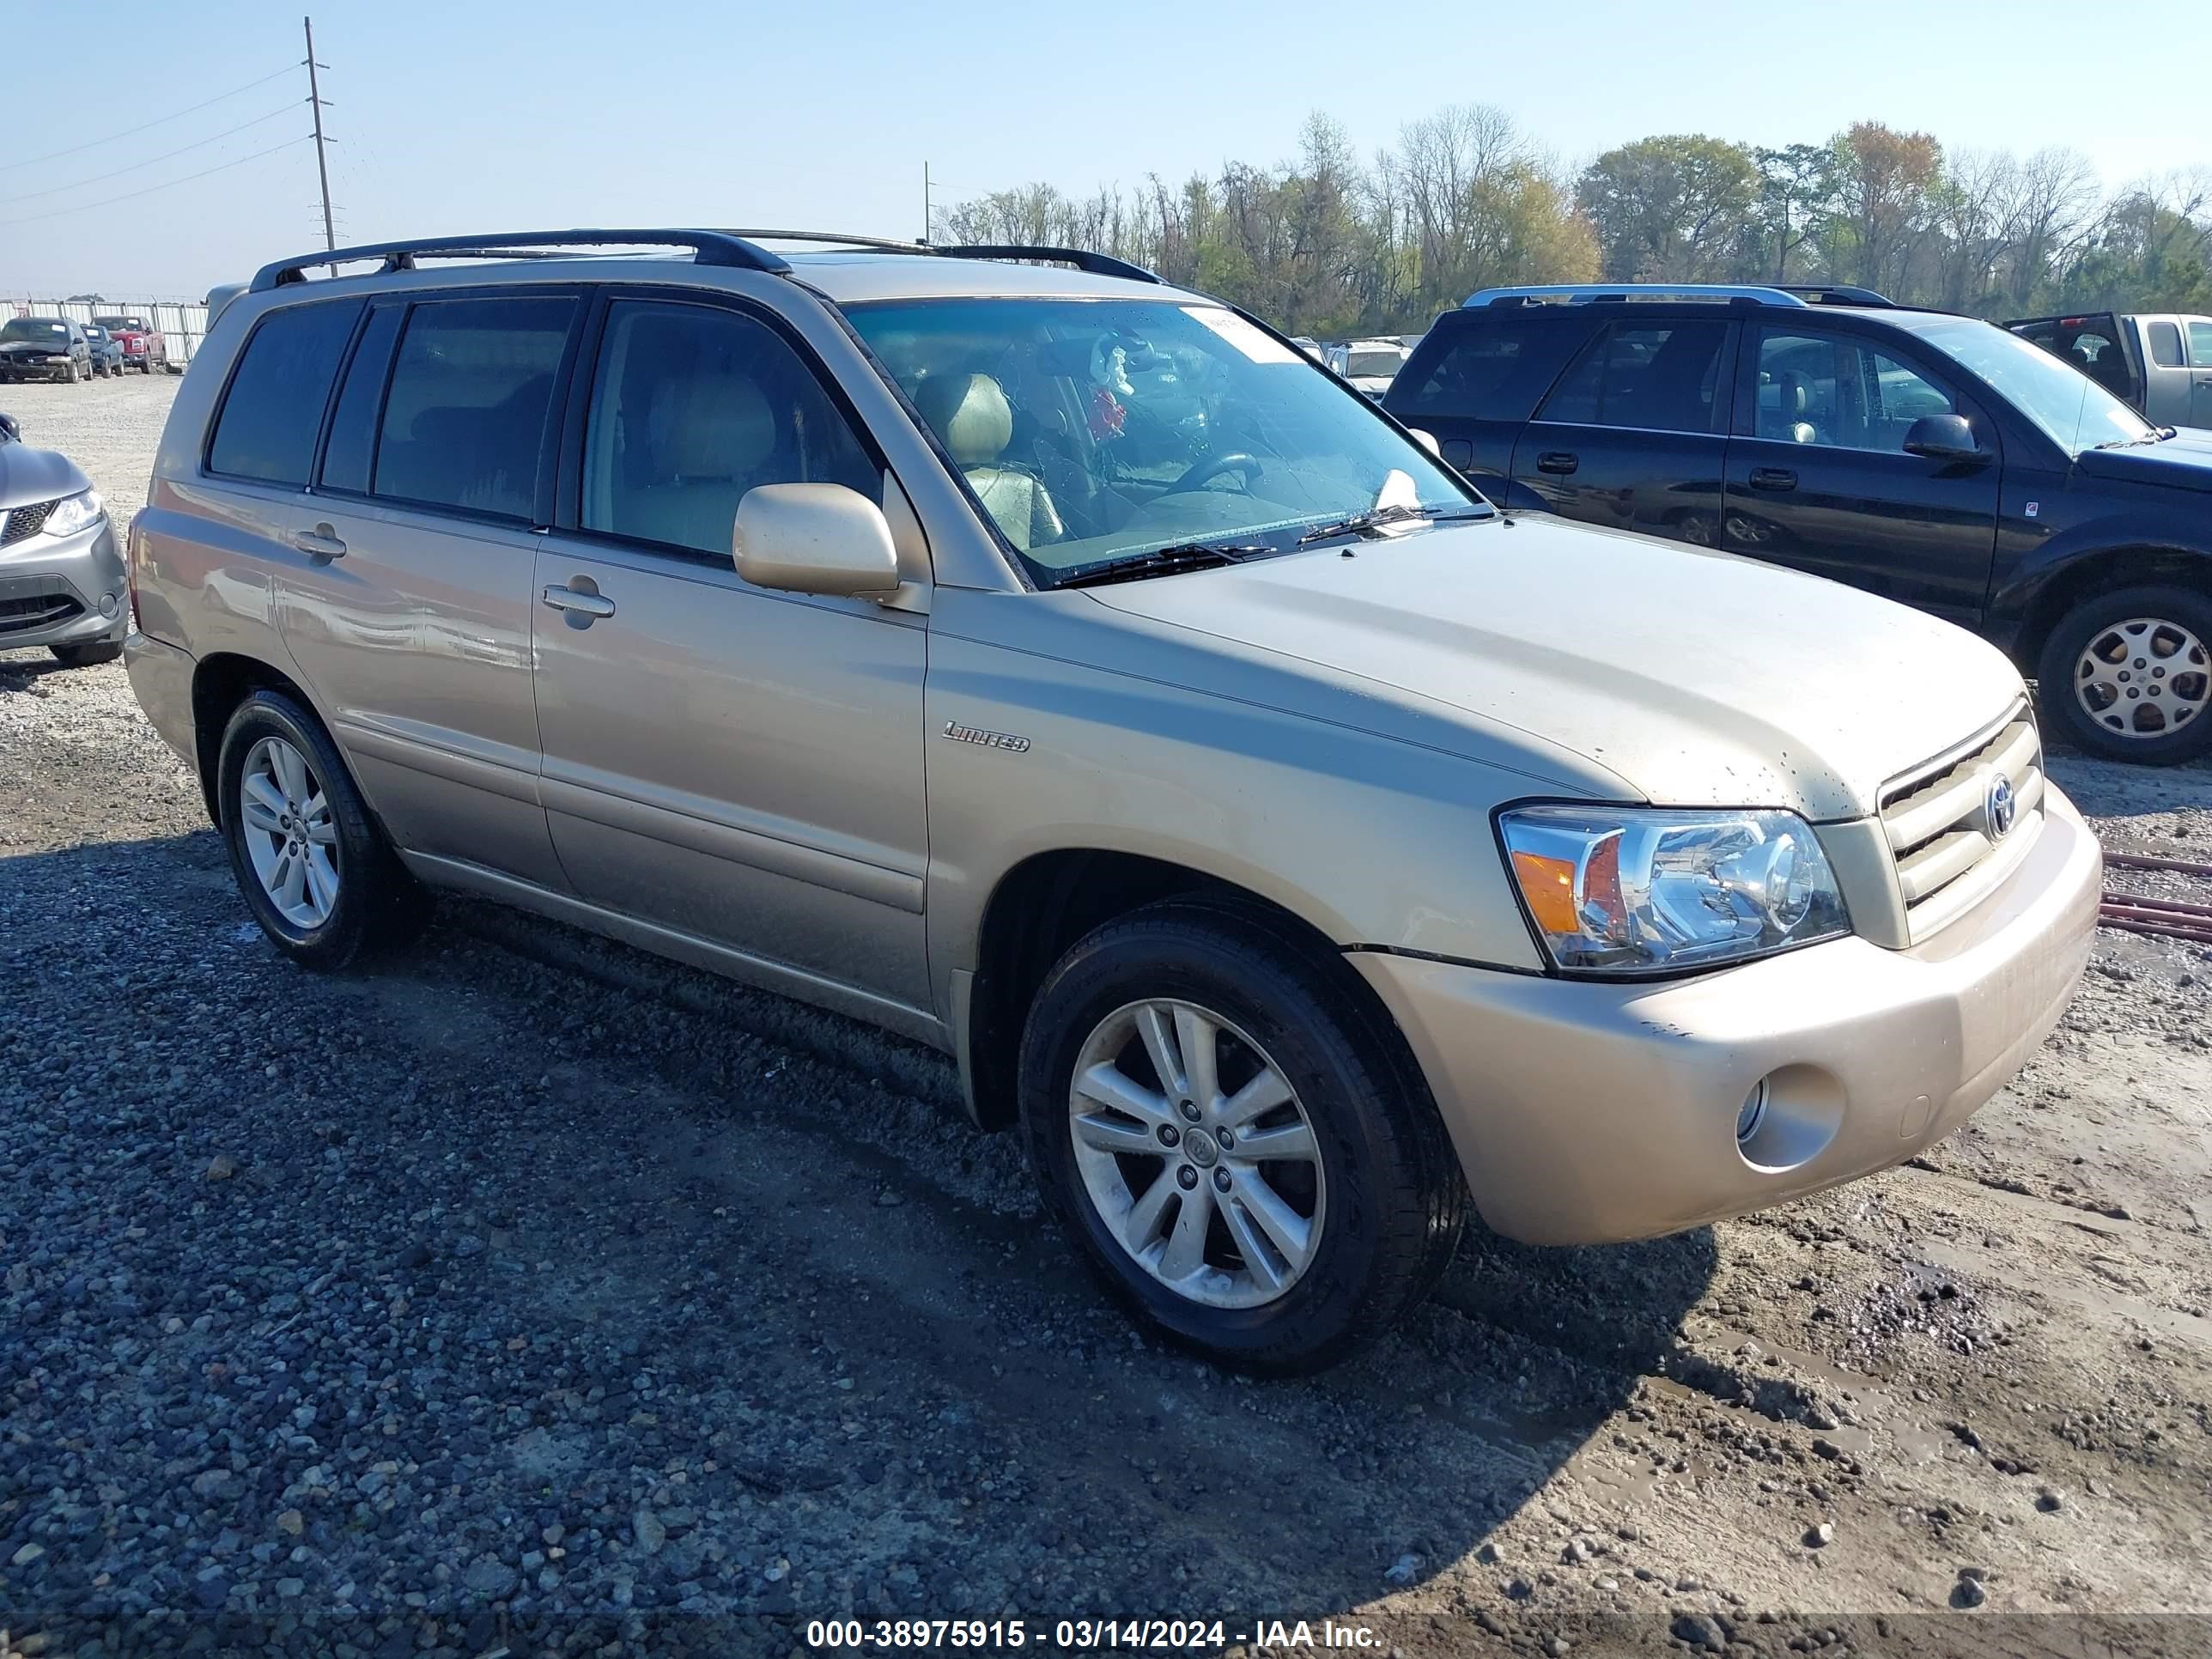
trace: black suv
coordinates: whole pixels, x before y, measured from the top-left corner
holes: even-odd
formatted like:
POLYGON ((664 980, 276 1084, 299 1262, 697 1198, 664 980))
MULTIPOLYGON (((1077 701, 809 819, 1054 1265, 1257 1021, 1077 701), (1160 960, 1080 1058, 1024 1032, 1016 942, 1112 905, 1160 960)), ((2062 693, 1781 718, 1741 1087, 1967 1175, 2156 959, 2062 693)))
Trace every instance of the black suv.
POLYGON ((2090 378, 1996 325, 1959 315, 1901 308, 1863 289, 1614 287, 1490 289, 1440 318, 1393 383, 1383 405, 1503 505, 1751 556, 1849 582, 1973 628, 2005 649, 2039 684, 2046 721, 2085 749, 2118 758, 2171 764, 2212 749, 2212 433, 2154 427, 2090 378))

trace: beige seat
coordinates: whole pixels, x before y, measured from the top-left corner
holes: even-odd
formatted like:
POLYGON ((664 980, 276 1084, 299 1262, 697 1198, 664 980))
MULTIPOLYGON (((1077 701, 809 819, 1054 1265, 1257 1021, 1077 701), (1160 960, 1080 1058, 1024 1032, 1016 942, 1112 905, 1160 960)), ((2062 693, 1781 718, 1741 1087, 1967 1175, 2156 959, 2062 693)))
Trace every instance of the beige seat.
POLYGON ((656 481, 642 487, 612 486, 617 508, 614 527, 618 532, 708 552, 727 553, 737 508, 744 492, 757 483, 777 481, 769 465, 778 442, 775 410, 750 377, 729 375, 671 383, 643 421, 623 410, 623 450, 627 455, 642 445, 652 459, 648 470, 656 481))
POLYGON ((1065 526, 1043 483, 1028 474, 998 464, 1012 438, 1012 410, 998 381, 982 374, 945 374, 924 380, 915 393, 917 407, 962 471, 981 504, 1012 545, 1023 551, 1063 538, 1065 526))

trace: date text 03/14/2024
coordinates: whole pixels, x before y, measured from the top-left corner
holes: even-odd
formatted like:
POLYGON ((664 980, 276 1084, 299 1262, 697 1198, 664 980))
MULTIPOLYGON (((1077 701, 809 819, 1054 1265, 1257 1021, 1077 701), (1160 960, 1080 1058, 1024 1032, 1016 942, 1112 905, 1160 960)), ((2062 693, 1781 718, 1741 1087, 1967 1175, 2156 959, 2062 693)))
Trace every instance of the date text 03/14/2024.
POLYGON ((1231 1641, 1279 1648, 1376 1649, 1382 1644, 1380 1636, 1366 1626, 1322 1621, 1268 1620, 1232 1621, 1220 1619, 1065 1619, 1050 1621, 1003 1618, 989 1620, 938 1619, 809 1620, 805 1632, 806 1644, 815 1650, 905 1650, 949 1649, 1020 1649, 1034 1645, 1060 1650, 1213 1650, 1231 1641))

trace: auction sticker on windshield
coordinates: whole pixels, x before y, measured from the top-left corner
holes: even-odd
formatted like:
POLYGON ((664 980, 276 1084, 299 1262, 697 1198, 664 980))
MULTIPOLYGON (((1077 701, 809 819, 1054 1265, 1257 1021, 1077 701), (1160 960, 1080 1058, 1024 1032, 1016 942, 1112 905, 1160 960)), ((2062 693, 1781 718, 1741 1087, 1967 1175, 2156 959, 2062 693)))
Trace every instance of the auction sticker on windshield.
POLYGON ((1294 363, 1302 361, 1295 349, 1273 339, 1247 319, 1222 307, 1183 307, 1187 313, 1237 349, 1253 363, 1294 363))

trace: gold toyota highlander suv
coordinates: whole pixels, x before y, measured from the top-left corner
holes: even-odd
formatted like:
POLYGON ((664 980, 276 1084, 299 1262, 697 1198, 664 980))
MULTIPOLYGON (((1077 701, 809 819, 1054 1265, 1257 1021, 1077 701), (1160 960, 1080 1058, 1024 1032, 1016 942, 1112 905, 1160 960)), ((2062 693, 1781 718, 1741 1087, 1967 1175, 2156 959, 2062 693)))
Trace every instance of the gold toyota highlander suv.
POLYGON ((1103 256, 1036 247, 945 248, 777 233, 657 230, 483 236, 313 253, 219 292, 131 535, 132 683, 154 725, 196 767, 250 909, 281 950, 321 969, 404 935, 427 886, 482 894, 874 1022, 954 1054, 979 1126, 1018 1127, 1052 1206, 1112 1286, 1153 1326, 1226 1362, 1268 1370, 1319 1364, 1414 1306, 1450 1257, 1468 1200, 1492 1228, 1542 1243, 1619 1240, 1697 1225, 1893 1165, 1956 1126, 2010 1078, 2057 1018, 2083 965, 2100 882, 2097 843, 2049 781, 2021 680, 1997 651, 1944 622, 1810 576, 1624 534, 1502 517, 1411 433, 1249 315, 1103 256))

